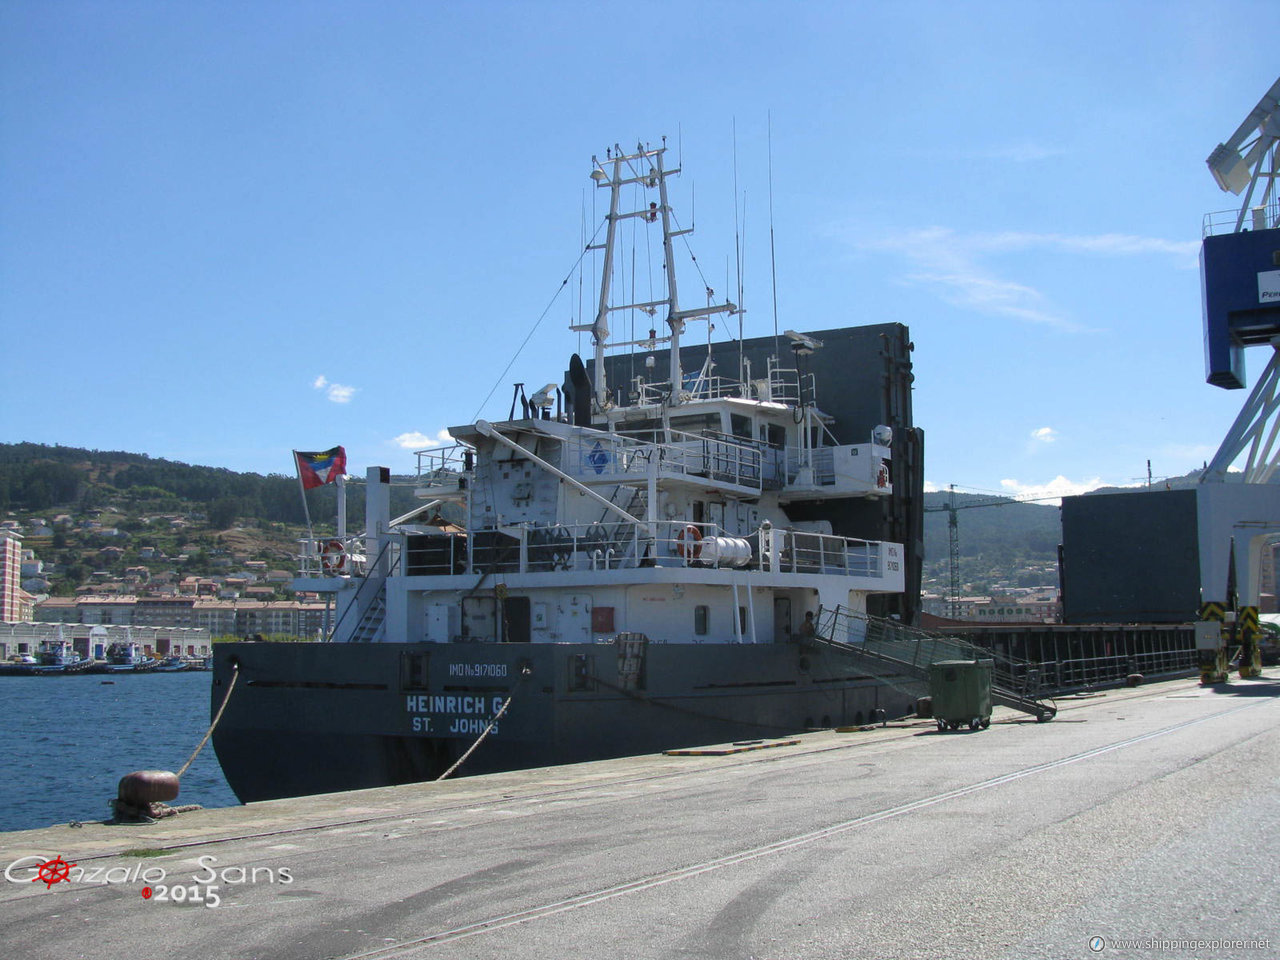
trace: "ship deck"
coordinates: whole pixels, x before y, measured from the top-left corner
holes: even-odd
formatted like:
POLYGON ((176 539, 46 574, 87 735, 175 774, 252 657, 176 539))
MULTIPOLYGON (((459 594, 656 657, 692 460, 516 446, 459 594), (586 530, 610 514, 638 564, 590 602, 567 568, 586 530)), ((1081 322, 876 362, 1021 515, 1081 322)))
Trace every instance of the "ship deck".
POLYGON ((1280 758, 1280 671, 1211 689, 1185 678, 1060 700, 1058 718, 1045 725, 998 707, 989 731, 940 734, 929 720, 805 734, 769 749, 632 758, 200 811, 145 826, 86 825, 0 834, 0 857, 58 856, 83 868, 165 871, 164 884, 190 887, 208 864, 222 872, 217 908, 143 898, 141 879, 102 884, 6 882, 0 888, 8 956, 114 958, 162 948, 165 956, 206 958, 629 957, 1065 957, 1150 955, 1119 941, 1200 941, 1186 956, 1268 956, 1280 945, 1280 914, 1271 870, 1280 850, 1280 797, 1273 787, 1280 758), (1211 949, 1209 940, 1243 942, 1211 949))

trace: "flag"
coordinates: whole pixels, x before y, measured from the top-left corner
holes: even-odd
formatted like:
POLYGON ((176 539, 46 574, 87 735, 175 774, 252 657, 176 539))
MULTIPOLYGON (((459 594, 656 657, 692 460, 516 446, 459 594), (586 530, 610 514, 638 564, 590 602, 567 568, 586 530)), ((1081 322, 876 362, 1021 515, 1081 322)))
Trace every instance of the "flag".
POLYGON ((326 451, 318 452, 308 452, 294 451, 298 473, 304 490, 310 489, 334 482, 346 472, 346 456, 344 447, 337 446, 326 451))

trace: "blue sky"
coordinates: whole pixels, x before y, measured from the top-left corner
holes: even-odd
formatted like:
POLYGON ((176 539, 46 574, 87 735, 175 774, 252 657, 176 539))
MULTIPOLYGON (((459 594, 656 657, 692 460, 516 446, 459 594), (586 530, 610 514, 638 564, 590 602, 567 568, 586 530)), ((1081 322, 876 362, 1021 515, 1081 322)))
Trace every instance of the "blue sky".
MULTIPOLYGON (((916 347, 915 421, 926 430, 926 478, 933 485, 1032 493, 1128 482, 1145 474, 1180 475, 1210 457, 1245 397, 1204 384, 1197 254, 1203 213, 1230 207, 1203 164, 1280 74, 1276 3, 555 3, 95 2, 0 0, 0 321, 9 378, 0 410, 0 438, 124 450, 242 470, 290 472, 289 450, 346 445, 353 474, 374 463, 412 470, 411 445, 476 416, 505 417, 513 379, 536 386, 559 378, 573 349, 577 280, 552 301, 580 250, 584 216, 591 221, 590 156, 613 144, 667 138, 684 163, 672 200, 686 225, 696 196, 695 254, 719 294, 731 272, 737 196, 748 336, 771 334, 768 129, 771 123, 779 327, 802 330, 891 320, 909 324, 916 347), (551 302, 509 374, 501 373, 551 302)), ((701 288, 685 256, 678 272, 685 291, 701 288)))

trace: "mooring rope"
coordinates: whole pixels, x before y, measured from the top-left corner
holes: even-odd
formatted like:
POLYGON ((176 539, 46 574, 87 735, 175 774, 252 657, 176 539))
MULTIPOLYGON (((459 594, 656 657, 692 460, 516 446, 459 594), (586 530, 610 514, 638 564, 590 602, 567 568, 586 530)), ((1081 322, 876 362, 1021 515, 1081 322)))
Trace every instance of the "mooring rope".
POLYGON ((532 674, 532 670, 527 666, 522 669, 520 678, 506 700, 495 714, 486 727, 469 748, 446 770, 436 778, 437 783, 447 778, 452 774, 468 759, 486 738, 506 712, 513 700, 517 689, 524 680, 532 674))
POLYGON ((233 675, 223 700, 209 728, 190 757, 177 773, 179 778, 187 771, 210 738, 222 716, 239 676, 239 663, 234 663, 233 668, 233 675))

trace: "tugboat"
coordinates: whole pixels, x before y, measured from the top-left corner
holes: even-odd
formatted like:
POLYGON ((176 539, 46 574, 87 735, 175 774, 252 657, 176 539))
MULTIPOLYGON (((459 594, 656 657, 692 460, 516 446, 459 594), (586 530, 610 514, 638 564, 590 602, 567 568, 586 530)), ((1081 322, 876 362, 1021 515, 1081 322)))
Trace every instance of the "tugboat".
MULTIPOLYGON (((571 328, 592 334, 595 352, 590 367, 573 354, 562 390, 551 383, 528 399, 518 387, 509 420, 450 427, 455 446, 419 453, 418 494, 428 502, 406 516, 391 518, 389 470, 368 469, 365 535, 303 541, 296 588, 325 595, 333 612, 326 643, 223 643, 215 646, 212 711, 227 706, 212 738, 227 780, 242 802, 426 780, 461 775, 575 762, 796 732, 910 712, 907 697, 831 650, 806 641, 821 610, 867 611, 869 598, 902 596, 908 567, 903 543, 876 539, 895 489, 894 426, 911 434, 906 330, 895 324, 901 353, 832 356, 824 386, 838 407, 858 371, 903 382, 906 410, 897 425, 827 413, 807 362, 826 340, 848 344, 851 330, 788 333, 767 359, 768 339, 727 344, 737 375, 721 376, 710 345, 681 348, 686 324, 740 311, 727 299, 687 310, 678 304, 674 240, 679 237, 667 191, 666 147, 641 146, 593 160, 591 178, 611 195, 603 251, 599 307, 593 322, 571 328), (620 223, 660 230, 665 297, 617 306, 610 300, 620 223), (666 329, 623 342, 610 340, 609 316, 620 310, 665 318, 666 329), (644 198, 631 213, 621 207, 634 193, 644 198), (645 375, 621 377, 637 361, 645 375)), ((844 643, 859 643, 858 617, 845 617, 844 643)), ((908 483, 918 486, 918 457, 908 483)))
POLYGON ((159 665, 159 661, 146 655, 139 644, 129 640, 112 643, 107 649, 105 663, 100 663, 94 672, 119 673, 133 672, 138 673, 154 671, 159 665))
POLYGON ((39 644, 37 660, 32 672, 38 675, 55 675, 81 673, 87 671, 94 661, 82 657, 74 651, 72 642, 61 639, 43 641, 39 644))

